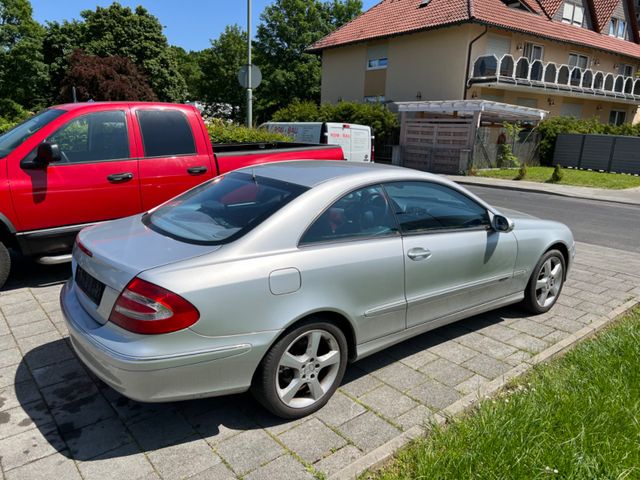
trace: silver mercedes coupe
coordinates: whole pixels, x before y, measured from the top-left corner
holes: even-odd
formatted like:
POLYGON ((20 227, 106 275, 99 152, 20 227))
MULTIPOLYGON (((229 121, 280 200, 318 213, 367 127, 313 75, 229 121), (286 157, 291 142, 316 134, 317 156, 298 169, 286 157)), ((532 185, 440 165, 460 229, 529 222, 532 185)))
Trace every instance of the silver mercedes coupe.
POLYGON ((61 292, 61 303, 74 349, 82 361, 102 380, 127 397, 144 402, 162 402, 251 391, 270 412, 287 419, 305 416, 322 407, 340 384, 348 363, 436 327, 516 302, 535 314, 545 312, 556 303, 576 251, 572 234, 565 225, 511 212, 500 212, 458 185, 439 176, 403 168, 370 164, 324 161, 293 161, 249 167, 220 176, 146 213, 90 227, 79 233, 73 255, 73 275, 61 292))

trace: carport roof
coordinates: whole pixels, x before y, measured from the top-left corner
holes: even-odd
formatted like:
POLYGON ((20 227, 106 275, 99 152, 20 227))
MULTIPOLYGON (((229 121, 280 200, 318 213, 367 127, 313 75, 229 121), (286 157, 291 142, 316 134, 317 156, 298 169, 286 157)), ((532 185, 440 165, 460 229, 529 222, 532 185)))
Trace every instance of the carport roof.
POLYGON ((473 116, 476 112, 480 112, 483 120, 492 121, 541 121, 547 116, 549 112, 544 110, 534 108, 479 99, 473 99, 471 100, 430 101, 396 102, 399 112, 425 112, 437 114, 454 115, 461 117, 473 116))

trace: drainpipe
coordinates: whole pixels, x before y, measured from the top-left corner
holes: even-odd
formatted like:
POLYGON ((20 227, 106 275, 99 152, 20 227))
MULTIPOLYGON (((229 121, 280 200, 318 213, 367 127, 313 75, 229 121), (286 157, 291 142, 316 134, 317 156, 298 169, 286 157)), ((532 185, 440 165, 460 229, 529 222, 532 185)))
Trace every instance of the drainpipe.
POLYGON ((467 82, 468 82, 467 76, 468 76, 470 65, 471 56, 472 50, 474 43, 486 34, 488 30, 488 26, 485 25, 485 30, 471 41, 468 48, 466 65, 465 74, 464 85, 463 96, 463 100, 467 100, 467 92, 469 87, 467 82))

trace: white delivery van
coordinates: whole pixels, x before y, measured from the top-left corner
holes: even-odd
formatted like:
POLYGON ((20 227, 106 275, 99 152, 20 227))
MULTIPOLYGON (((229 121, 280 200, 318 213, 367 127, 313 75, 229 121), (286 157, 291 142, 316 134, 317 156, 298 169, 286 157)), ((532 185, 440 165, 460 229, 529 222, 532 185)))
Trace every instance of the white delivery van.
POLYGON ((370 162, 374 161, 374 145, 371 127, 363 125, 331 122, 268 122, 261 125, 261 128, 266 128, 271 132, 277 132, 290 137, 295 141, 300 143, 325 144, 333 144, 341 146, 346 160, 351 161, 370 162))

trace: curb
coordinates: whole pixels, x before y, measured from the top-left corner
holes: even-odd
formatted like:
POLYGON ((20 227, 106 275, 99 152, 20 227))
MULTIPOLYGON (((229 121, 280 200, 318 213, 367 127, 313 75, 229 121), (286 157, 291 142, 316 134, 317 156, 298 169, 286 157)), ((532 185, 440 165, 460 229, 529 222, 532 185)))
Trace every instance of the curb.
POLYGON ((618 199, 590 197, 585 194, 579 195, 572 193, 566 193, 541 189, 537 188, 521 187, 517 186, 496 184, 488 182, 475 182, 456 179, 450 177, 446 177, 459 184, 508 190, 553 195, 568 198, 574 198, 578 199, 620 204, 625 205, 640 206, 640 202, 628 201, 618 199))
MULTIPOLYGON (((614 309, 608 314, 586 326, 495 379, 479 388, 476 392, 469 393, 433 416, 433 421, 438 424, 444 424, 450 418, 461 414, 477 404, 481 400, 489 397, 503 388, 509 381, 522 375, 537 365, 548 361, 562 354, 581 341, 594 335, 608 325, 614 320, 630 311, 640 304, 640 298, 635 298, 614 309)), ((386 443, 382 445, 330 476, 327 480, 353 480, 363 473, 368 470, 374 470, 391 459, 396 452, 407 445, 413 440, 428 433, 428 428, 416 425, 386 443)))

